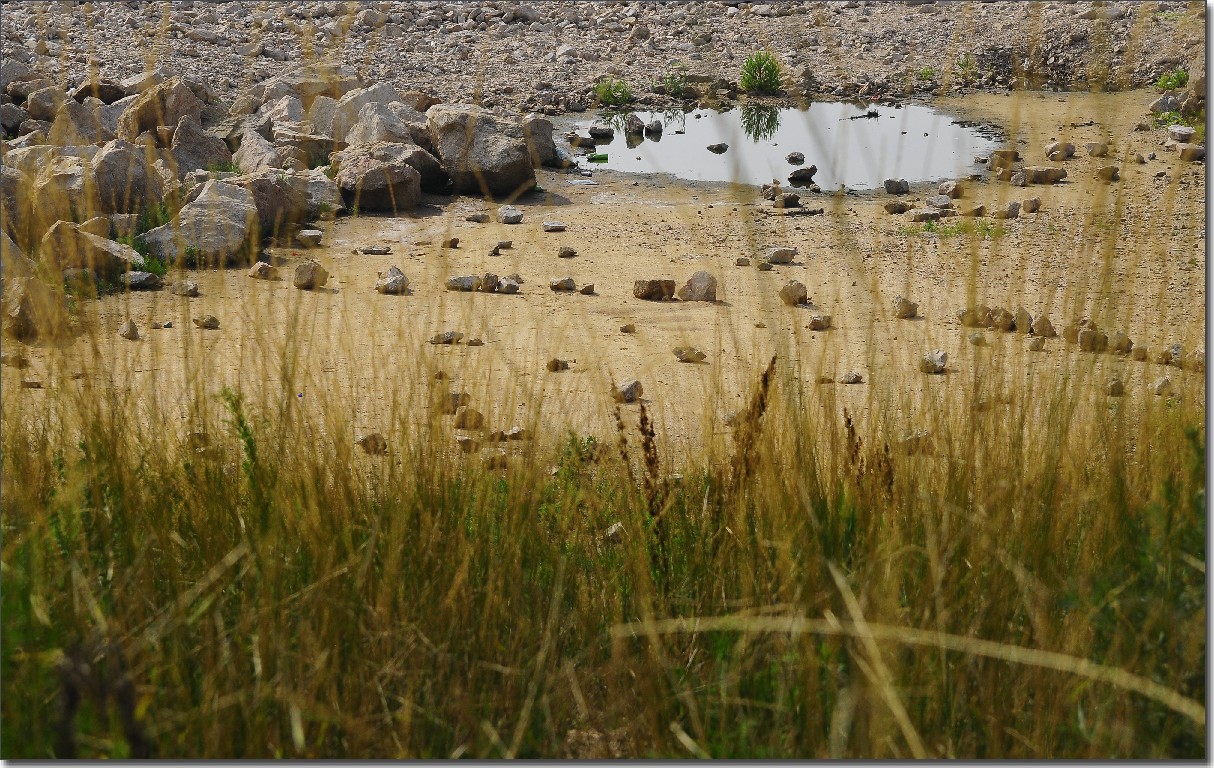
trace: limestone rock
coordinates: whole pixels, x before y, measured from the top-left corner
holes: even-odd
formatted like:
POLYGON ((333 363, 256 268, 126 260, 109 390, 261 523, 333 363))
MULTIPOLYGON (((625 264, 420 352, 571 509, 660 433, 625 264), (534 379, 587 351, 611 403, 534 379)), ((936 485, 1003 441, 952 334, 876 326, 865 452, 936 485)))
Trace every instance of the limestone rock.
POLYGON ((779 296, 782 302, 789 306, 795 306, 807 303, 808 299, 808 292, 806 286, 798 281, 790 281, 780 289, 779 296))
POLYGON ((643 396, 643 387, 638 380, 631 380, 616 386, 613 390, 613 399, 618 402, 625 403, 631 403, 636 401, 643 396))
POLYGON ((634 282, 633 296, 639 299, 651 301, 659 301, 671 299, 675 297, 676 284, 674 280, 638 280, 634 282))
POLYGON ((435 105, 426 112, 431 139, 443 167, 452 180, 453 190, 458 193, 475 193, 489 196, 509 196, 530 190, 536 183, 531 157, 521 122, 502 118, 480 108, 468 105, 435 105))
POLYGON ((910 319, 916 317, 918 310, 918 304, 907 299, 900 295, 895 298, 893 305, 893 310, 894 316, 898 319, 910 319))
POLYGON ((715 302, 717 298, 717 281, 711 274, 706 271, 701 270, 694 273, 678 292, 678 298, 683 301, 698 301, 715 302))
POLYGON ((386 272, 380 274, 379 278, 375 284, 375 290, 381 294, 398 295, 407 293, 409 284, 409 280, 397 266, 390 266, 386 272))
POLYGON ((293 283, 296 288, 307 290, 312 290, 323 286, 327 281, 329 275, 320 263, 314 260, 310 260, 297 266, 294 274, 293 283))
POLYGON ((182 207, 175 219, 167 224, 149 231, 144 237, 154 255, 171 263, 192 263, 202 265, 230 264, 236 261, 248 251, 251 237, 258 229, 258 213, 252 193, 247 189, 218 181, 208 181, 194 200, 182 207))
POLYGON ((922 372, 930 374, 941 374, 945 372, 947 367, 948 355, 942 350, 935 350, 926 354, 921 358, 919 367, 922 372))

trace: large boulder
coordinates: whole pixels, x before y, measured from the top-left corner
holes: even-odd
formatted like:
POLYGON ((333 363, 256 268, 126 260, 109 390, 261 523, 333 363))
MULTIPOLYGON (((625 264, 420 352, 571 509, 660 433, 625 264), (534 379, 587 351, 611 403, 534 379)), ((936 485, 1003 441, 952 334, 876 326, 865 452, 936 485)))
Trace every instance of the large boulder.
POLYGON ((260 237, 277 236, 291 225, 302 223, 307 220, 310 210, 306 182, 295 182, 293 176, 273 170, 262 170, 257 173, 224 179, 224 183, 245 189, 251 194, 256 211, 260 237))
POLYGON ((143 258, 133 248, 81 230, 79 226, 66 221, 57 221, 43 236, 39 250, 40 259, 53 271, 59 273, 69 269, 87 270, 95 276, 116 283, 126 272, 143 267, 143 258))
POLYGON ((91 167, 99 204, 99 212, 106 214, 123 213, 136 213, 161 200, 165 192, 162 177, 151 167, 147 152, 119 138, 109 142, 92 158, 91 167))
POLYGON ((389 104, 376 102, 364 105, 359 113, 357 122, 345 133, 344 140, 347 145, 352 146, 381 142, 417 144, 421 146, 428 144, 430 140, 425 116, 402 103, 397 102, 389 104))
POLYGON ((59 155, 50 160, 39 172, 33 181, 30 202, 30 213, 34 220, 34 235, 39 237, 56 221, 82 222, 92 218, 100 212, 99 198, 90 163, 82 158, 69 155, 59 155))
POLYGON ((60 106, 48 134, 48 142, 54 145, 65 146, 101 143, 111 137, 95 111, 89 107, 72 99, 67 99, 60 106))
POLYGON ((11 279, 32 277, 34 272, 34 264, 21 250, 17 245, 4 231, 0 230, 0 282, 11 279))
POLYGON ((57 86, 49 86, 30 93, 27 97, 24 107, 31 117, 37 120, 53 121, 63 103, 68 100, 67 94, 57 86))
POLYGON ((29 230, 32 224, 29 207, 30 203, 30 189, 32 182, 32 176, 6 164, 0 164, 0 226, 3 232, 14 241, 29 245, 32 240, 29 230))
POLYGON ((309 128, 303 124, 283 124, 274 126, 272 133, 274 145, 309 167, 314 167, 327 162, 329 155, 338 148, 332 138, 308 132, 309 128))
POLYGON ((264 103, 257 113, 265 117, 275 124, 286 123, 298 123, 303 120, 304 110, 301 100, 292 94, 280 98, 275 101, 264 103))
POLYGON ((4 335, 18 340, 29 341, 39 337, 53 337, 66 327, 67 317, 65 299, 62 293, 57 292, 33 277, 16 277, 6 280, 0 302, 0 317, 4 335))
POLYGON ((118 128, 118 137, 133 142, 143 131, 152 131, 161 126, 176 126, 184 116, 189 115, 200 118, 204 103, 181 77, 176 77, 160 83, 143 92, 127 109, 120 118, 118 128))
POLYGON ((472 105, 436 105, 427 111, 431 139, 444 169, 452 179, 454 191, 492 196, 513 196, 530 190, 536 184, 530 154, 520 121, 506 119, 472 105))
POLYGON ((138 99, 138 95, 134 94, 109 104, 104 104, 95 110, 95 114, 107 141, 117 136, 118 128, 122 114, 138 99))
POLYGON ((236 152, 232 155, 232 159, 243 173, 252 173, 266 169, 303 169, 304 163, 297 159, 292 151, 284 148, 276 147, 255 131, 245 134, 236 152))
POLYGON ((348 168, 361 167, 371 162, 400 163, 409 166, 419 173, 421 188, 429 191, 440 192, 446 189, 448 180, 439 163, 431 154, 419 146, 411 143, 400 143, 379 142, 371 144, 352 146, 340 152, 334 153, 330 158, 332 165, 337 171, 337 179, 344 191, 351 187, 343 181, 343 171, 348 168))
POLYGON ((552 122, 545 117, 531 112, 523 118, 522 125, 523 133, 530 153, 533 166, 538 167, 543 166, 562 167, 557 151, 553 135, 554 128, 552 122))
POLYGON ((169 262, 203 265, 215 265, 237 263, 250 252, 258 226, 258 214, 253 195, 248 189, 218 181, 207 181, 195 200, 184 205, 172 222, 145 233, 144 238, 154 255, 169 262))
POLYGON ((313 133, 333 137, 333 123, 336 112, 337 101, 333 98, 322 95, 316 97, 312 102, 306 113, 306 120, 312 127, 313 133))
POLYGON ((204 132, 197 116, 188 113, 180 119, 173 134, 171 150, 179 178, 196 169, 215 169, 232 163, 232 156, 224 140, 204 132))
POLYGON ((288 178, 296 182, 302 181, 303 189, 307 199, 309 218, 317 218, 325 216, 331 216, 344 208, 344 203, 339 186, 336 181, 328 177, 323 170, 319 169, 310 170, 288 175, 288 178))
POLYGON ((361 86, 361 82, 351 67, 327 63, 307 63, 269 79, 250 88, 248 94, 256 106, 290 95, 298 98, 305 109, 310 108, 317 97, 324 96, 339 100, 348 92, 361 86))
POLYGON ((89 77, 69 94, 73 100, 83 104, 86 98, 96 98, 106 105, 114 103, 128 96, 126 89, 119 83, 107 78, 89 77))
POLYGON ((31 118, 28 112, 15 104, 6 102, 0 105, 0 128, 7 134, 11 133, 15 134, 21 124, 31 118))
POLYGON ((245 138, 255 133, 259 135, 268 142, 273 138, 273 123, 269 118, 261 114, 240 116, 231 116, 220 121, 207 129, 208 133, 223 139, 231 152, 235 153, 242 145, 245 138))
POLYGON ((362 88, 350 91, 337 100, 332 126, 332 137, 339 141, 345 140, 347 132, 359 121, 359 116, 364 106, 371 104, 385 105, 400 101, 400 96, 388 82, 381 82, 369 88, 362 88))

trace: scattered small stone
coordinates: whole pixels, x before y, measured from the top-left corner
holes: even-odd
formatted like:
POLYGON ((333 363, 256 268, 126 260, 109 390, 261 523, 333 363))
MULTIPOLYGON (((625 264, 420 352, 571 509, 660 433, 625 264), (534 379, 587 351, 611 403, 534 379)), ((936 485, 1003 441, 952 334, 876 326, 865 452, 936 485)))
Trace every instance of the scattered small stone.
POLYGON ((445 283, 446 289, 450 291, 469 292, 473 291, 479 280, 477 276, 472 275, 468 276, 456 276, 448 278, 445 283))
POLYGON ((512 240, 499 240, 494 248, 501 250, 507 250, 512 249, 513 244, 512 240))
POLYGON ((490 217, 488 213, 481 212, 467 215, 464 220, 473 223, 487 223, 490 221, 490 217))
POLYGON ((550 289, 555 292, 572 292, 576 290, 576 284, 572 277, 567 277, 562 279, 554 279, 550 281, 550 289))
POLYGON ((680 362, 689 363, 698 363, 703 362, 706 358, 706 354, 697 348, 688 346, 682 346, 674 348, 673 353, 680 362))
POLYGON ((952 208, 952 198, 946 195, 935 195, 927 198, 925 202, 929 207, 943 210, 952 208))
POLYGON ((569 246, 562 246, 558 251, 557 258, 573 258, 577 256, 577 251, 573 248, 569 246))
POLYGON ((139 340, 140 336, 137 326, 133 320, 129 319, 120 326, 120 328, 118 332, 120 336, 129 340, 139 340))
POLYGON ((1032 322, 1031 327, 1031 331, 1034 335, 1046 338, 1052 338, 1058 336, 1048 316, 1043 314, 1035 318, 1032 322))
POLYGON ((595 295, 595 285, 592 283, 583 286, 579 291, 580 294, 585 295, 595 295))
POLYGON ((1035 213, 1039 211, 1041 204, 1041 199, 1038 197, 1032 197, 1023 201, 1021 208, 1024 213, 1035 213))
POLYGON ((1140 362, 1146 361, 1148 358, 1148 349, 1143 346, 1135 345, 1130 352, 1130 356, 1132 360, 1140 362))
POLYGON ((1108 148, 1107 144, 1100 142, 1087 142, 1085 146, 1089 156, 1097 158, 1102 158, 1108 155, 1108 148))
POLYGON ((756 266, 759 271, 772 271, 774 268, 773 264, 767 261, 760 261, 756 266))
POLYGON ((850 371, 841 377, 839 381, 840 383, 849 385, 854 384, 863 384, 864 380, 863 376, 857 372, 853 371, 850 371))
POLYGON ((443 249, 454 249, 458 247, 460 240, 458 237, 450 237, 442 240, 439 246, 443 249))
POLYGON ((563 222, 555 221, 546 221, 542 222, 543 232, 563 232, 566 230, 566 226, 563 222))
POLYGON ((263 280, 273 280, 277 278, 278 274, 278 269, 267 263, 258 261, 250 269, 247 274, 251 278, 263 280))
POLYGON ((804 164, 805 158, 803 153, 794 151, 787 154, 786 157, 786 162, 795 165, 799 165, 804 164))
POLYGON ((1024 171, 1020 171, 1012 174, 1008 180, 1011 185, 1019 187, 1025 187, 1028 183, 1028 177, 1024 171))
POLYGON ((1167 131, 1169 138, 1179 143, 1189 143, 1194 138, 1196 131, 1193 127, 1177 124, 1168 126, 1167 131))
POLYGON ((984 324, 988 327, 1003 332, 1009 332, 1013 330, 1015 326, 1015 319, 1013 314, 1004 308, 994 308, 989 311, 984 324))
POLYGON ((1172 390, 1172 385, 1170 380, 1167 376, 1163 376, 1155 381, 1152 386, 1153 393, 1158 396, 1170 394, 1172 390))
POLYGON ((913 204, 905 201, 891 201, 884 204, 884 210, 890 214, 903 214, 913 209, 913 204))
POLYGON ((303 290, 311 290, 322 287, 328 280, 329 274, 318 261, 310 260, 296 267, 293 283, 296 288, 303 290))
POLYGON ((1205 147, 1198 144, 1185 143, 1183 144, 1177 144, 1175 149, 1179 155, 1180 160, 1186 162, 1193 162, 1203 160, 1206 153, 1205 147))
POLYGON ((472 347, 478 347, 484 345, 484 341, 479 338, 471 338, 466 344, 467 346, 472 347))
POLYGON ((358 438, 355 442, 369 455, 384 455, 387 451, 387 443, 385 438, 379 433, 371 433, 358 438))
POLYGON ((985 334, 981 331, 974 331, 969 334, 968 339, 970 344, 974 346, 986 346, 986 339, 985 334))
POLYGON ((636 326, 632 323, 621 325, 620 332, 628 334, 636 333, 636 326))
POLYGON ((958 311, 958 318, 961 325, 965 327, 980 327, 985 326, 990 313, 990 308, 984 305, 980 305, 977 307, 971 307, 958 311))
POLYGON ((992 218, 1003 220, 1004 219, 1017 219, 1022 205, 1019 201, 1013 201, 1008 203, 1004 209, 993 211, 992 218))
POLYGON ((1078 332, 1076 340, 1081 351, 1090 352, 1097 352, 1104 351, 1107 347, 1108 340, 1106 334, 1094 328, 1083 328, 1078 332))
POLYGON ((944 373, 947 367, 948 354, 942 350, 935 350, 924 355, 921 360, 919 366, 921 371, 928 374, 940 374, 944 373))
POLYGON ((198 297, 200 292, 197 282, 188 280, 184 281, 179 281, 172 283, 168 286, 168 291, 175 295, 186 297, 198 297))
POLYGON ((904 179, 886 179, 883 183, 884 189, 887 194, 908 194, 910 190, 909 183, 904 179))
POLYGON ((938 194, 946 196, 953 199, 959 199, 962 195, 962 187, 960 182, 956 181, 947 181, 940 184, 938 188, 938 194))
POLYGON ((486 273, 474 279, 473 288, 474 291, 485 293, 493 293, 497 291, 501 279, 496 274, 490 273, 486 273))
POLYGON ((1097 179, 1098 178, 1105 181, 1115 181, 1119 180, 1119 170, 1117 166, 1113 165, 1106 165, 1098 168, 1096 172, 1097 179))
POLYGON ((173 327, 173 322, 171 321, 165 321, 162 326, 163 329, 172 329, 173 327))
POLYGON ((1120 378, 1114 377, 1107 384, 1105 389, 1107 396, 1119 397, 1124 395, 1125 387, 1120 378))
POLYGON ((0 355, 0 365, 22 369, 29 367, 30 363, 29 359, 19 352, 7 352, 0 355))
POLYGON ((304 247, 318 247, 321 243, 323 236, 323 231, 315 229, 305 229, 298 231, 295 235, 295 239, 298 244, 304 247))
POLYGON ((643 395, 643 387, 638 380, 630 380, 614 388, 613 395, 613 399, 618 402, 626 403, 630 403, 634 402, 643 395))
POLYGON ((1108 347, 1109 351, 1115 354, 1124 355, 1129 354, 1132 350, 1134 345, 1132 340, 1123 332, 1116 331, 1108 336, 1108 347))
POLYGON ((518 281, 510 276, 499 280, 497 288, 497 293, 510 295, 519 293, 520 289, 520 285, 518 281))
POLYGON ((1028 343, 1028 350, 1035 352, 1044 350, 1045 344, 1045 339, 1039 336, 1035 336, 1030 339, 1028 343))
POLYGON ((801 304, 805 304, 808 300, 808 292, 806 286, 798 281, 789 281, 779 292, 779 296, 782 302, 789 306, 796 306, 801 304))
POLYGON ((388 295, 399 295, 407 293, 409 284, 409 280, 397 266, 391 266, 384 273, 380 273, 374 287, 377 292, 388 295))
POLYGON ((747 257, 737 257, 735 262, 737 266, 746 267, 751 265, 751 260, 747 257))
POLYGON ((568 370, 570 367, 570 361, 557 358, 552 358, 547 363, 547 370, 550 372, 558 372, 568 370))
POLYGON ((429 343, 437 345, 452 345, 457 343, 464 338, 463 332, 453 331, 449 331, 437 334, 430 339, 429 343))
POLYGON ((392 251, 390 246, 365 246, 358 250, 365 255, 390 255, 392 251))
POLYGON ((479 451, 481 446, 479 441, 471 437, 462 435, 457 435, 455 439, 458 446, 463 453, 470 454, 479 451))
POLYGON ((818 170, 815 164, 810 166, 796 169, 789 173, 787 178, 790 183, 800 186, 809 186, 812 191, 817 191, 817 186, 813 184, 813 178, 818 170))
POLYGON ((832 316, 824 314, 815 314, 811 316, 810 321, 807 327, 811 330, 816 331, 822 331, 830 329, 832 324, 832 316))
POLYGON ((500 223, 512 225, 521 223, 523 216, 522 211, 513 206, 508 205, 500 208, 498 212, 498 219, 500 223))
POLYGON ((895 299, 893 305, 893 310, 894 316, 898 319, 910 319, 916 317, 918 310, 918 304, 910 301, 899 294, 895 299))
POLYGON ((728 147, 728 143, 713 143, 715 144, 707 145, 707 149, 715 154, 721 154, 727 151, 728 147))
POLYGON ((1014 330, 1020 333, 1029 333, 1032 325, 1033 319, 1030 313, 1022 306, 1018 306, 1013 316, 1013 320, 1014 330))
POLYGON ((200 316, 192 319, 193 324, 201 329, 210 330, 218 329, 220 324, 218 318, 213 315, 207 315, 200 316))

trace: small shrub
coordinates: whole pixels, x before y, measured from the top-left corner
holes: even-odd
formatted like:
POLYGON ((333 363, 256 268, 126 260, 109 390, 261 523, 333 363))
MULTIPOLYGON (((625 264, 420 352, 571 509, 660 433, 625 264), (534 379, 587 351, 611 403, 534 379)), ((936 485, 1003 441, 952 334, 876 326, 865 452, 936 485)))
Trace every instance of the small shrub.
POLYGON ((1184 87, 1188 81, 1188 73, 1180 67, 1169 72, 1162 74, 1156 83, 1156 87, 1163 91, 1177 90, 1184 87))
POLYGON ((624 105, 632 100, 632 92, 624 80, 607 77, 597 82, 594 86, 594 93, 596 98, 602 105, 611 107, 624 105))
POLYGON ((685 68, 681 65, 677 65, 667 70, 662 76, 659 83, 663 92, 667 95, 675 98, 679 98, 683 96, 687 90, 688 85, 684 70, 685 68))
POLYGON ((961 56, 956 62, 954 66, 954 73, 957 79, 963 84, 968 85, 975 83, 979 78, 977 63, 969 53, 961 56))
POLYGON ((757 51, 749 56, 743 64, 739 83, 742 89, 749 93, 774 93, 780 91, 782 69, 780 64, 772 54, 765 51, 757 51))
POLYGON ((935 76, 935 71, 930 67, 922 67, 917 74, 917 79, 921 81, 931 81, 935 76))
POLYGON ((241 173, 241 170, 237 164, 233 161, 226 161, 228 162, 214 163, 208 166, 206 170, 209 172, 224 172, 241 173))

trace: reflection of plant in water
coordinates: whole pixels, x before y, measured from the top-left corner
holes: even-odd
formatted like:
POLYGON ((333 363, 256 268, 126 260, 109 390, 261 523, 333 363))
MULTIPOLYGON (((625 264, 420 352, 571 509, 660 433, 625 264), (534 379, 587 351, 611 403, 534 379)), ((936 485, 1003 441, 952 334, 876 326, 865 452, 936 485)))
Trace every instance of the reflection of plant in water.
POLYGON ((672 128, 677 131, 684 131, 686 124, 686 113, 680 109, 670 109, 662 112, 660 119, 664 129, 672 128))
POLYGON ((742 127, 745 133, 752 141, 757 142, 769 139, 776 133, 780 124, 780 117, 778 108, 773 105, 753 104, 747 104, 742 106, 740 115, 742 127))

